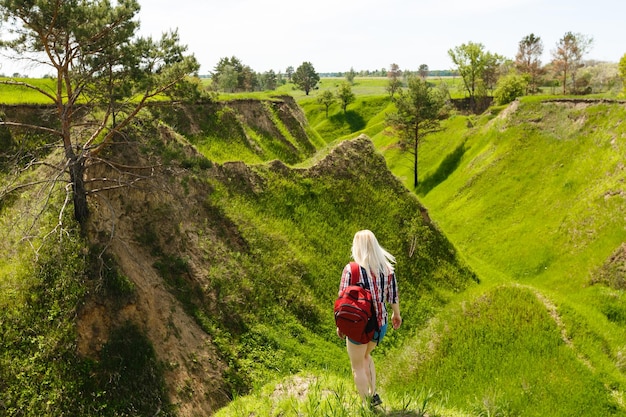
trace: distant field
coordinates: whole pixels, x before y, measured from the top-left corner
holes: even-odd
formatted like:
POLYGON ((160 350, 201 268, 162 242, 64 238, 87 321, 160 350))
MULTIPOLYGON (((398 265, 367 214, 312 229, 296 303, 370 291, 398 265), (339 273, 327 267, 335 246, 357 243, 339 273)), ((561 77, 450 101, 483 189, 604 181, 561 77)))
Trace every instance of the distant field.
MULTIPOLYGON (((355 77, 352 87, 353 93, 357 96, 371 96, 384 95, 388 94, 386 89, 388 84, 388 78, 384 77, 355 77)), ((222 99, 243 98, 267 98, 271 95, 280 94, 287 94, 292 96, 297 100, 307 98, 305 92, 292 83, 288 83, 279 87, 273 91, 238 93, 220 93, 219 97, 222 99)), ((444 82, 448 84, 448 88, 452 98, 460 98, 465 97, 465 93, 462 81, 459 77, 432 77, 427 80, 434 83, 444 82)), ((343 77, 323 77, 316 88, 310 91, 308 97, 314 97, 325 90, 337 90, 340 84, 347 80, 343 77)), ((202 79, 204 85, 208 86, 212 80, 206 78, 202 79)))
MULTIPOLYGON (((40 93, 24 86, 0 84, 0 104, 51 104, 50 100, 40 93)), ((357 96, 372 96, 388 94, 386 88, 389 80, 385 77, 356 77, 352 86, 352 91, 357 96)), ((265 98, 278 94, 287 94, 292 96, 297 100, 307 97, 303 91, 299 89, 292 83, 287 83, 272 91, 237 93, 220 93, 218 97, 226 100, 236 98, 252 98, 256 99, 265 98)), ((449 92, 453 98, 465 97, 461 78, 457 77, 433 77, 428 80, 434 83, 444 82, 448 84, 449 92)), ((309 92, 309 97, 314 97, 324 90, 337 90, 340 84, 347 80, 342 77, 323 77, 316 89, 309 92)), ((42 79, 22 78, 15 81, 27 83, 52 92, 55 87, 54 80, 47 78, 42 79)), ((204 85, 208 86, 211 81, 207 78, 202 79, 204 85)), ((9 80, 9 78, 0 78, 0 80, 9 80)))
MULTIPOLYGON (((0 103, 5 104, 50 104, 53 102, 42 94, 30 88, 24 86, 0 84, 0 103)), ((22 79, 13 79, 14 81, 27 83, 47 91, 53 91, 55 87, 54 80, 47 78, 40 79, 24 78, 22 79)), ((8 78, 0 78, 0 81, 10 80, 8 78)))
MULTIPOLYGON (((293 96, 297 100, 315 97, 325 90, 337 91, 341 83, 347 80, 343 77, 323 77, 315 89, 311 90, 308 96, 293 83, 289 83, 280 86, 275 90, 267 91, 236 93, 219 93, 218 99, 222 100, 241 99, 268 99, 278 94, 285 94, 293 96)), ((0 104, 51 104, 50 100, 38 92, 23 86, 15 85, 0 85, 0 104)), ((357 97, 364 96, 368 97, 388 94, 387 90, 388 78, 384 77, 355 77, 352 87, 352 91, 357 97)), ((461 77, 429 77, 428 81, 435 84, 446 83, 451 98, 463 98, 467 96, 461 77)), ((14 81, 28 83, 45 90, 53 91, 55 80, 47 78, 43 79, 21 78, 14 81)), ((203 85, 207 87, 211 84, 211 78, 202 78, 203 85)), ((10 79, 0 77, 0 81, 10 79)), ((553 91, 544 91, 548 93, 556 93, 553 91)))

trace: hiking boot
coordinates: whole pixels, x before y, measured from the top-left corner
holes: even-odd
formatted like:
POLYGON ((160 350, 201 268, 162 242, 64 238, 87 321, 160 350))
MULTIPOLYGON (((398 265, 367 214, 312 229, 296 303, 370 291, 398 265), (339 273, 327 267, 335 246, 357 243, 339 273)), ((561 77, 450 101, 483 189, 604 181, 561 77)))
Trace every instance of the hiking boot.
POLYGON ((378 394, 374 394, 376 395, 372 396, 371 401, 370 403, 372 407, 374 407, 382 404, 382 400, 380 398, 378 394))

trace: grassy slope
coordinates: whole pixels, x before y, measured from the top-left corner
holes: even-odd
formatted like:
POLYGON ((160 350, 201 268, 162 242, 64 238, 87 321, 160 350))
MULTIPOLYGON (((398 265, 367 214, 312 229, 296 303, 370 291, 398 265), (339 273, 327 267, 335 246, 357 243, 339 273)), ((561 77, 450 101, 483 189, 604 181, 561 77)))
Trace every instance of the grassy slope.
MULTIPOLYGON (((417 201, 387 170, 383 159, 366 139, 342 143, 308 169, 291 169, 279 162, 255 165, 233 164, 215 165, 197 155, 187 155, 189 147, 173 129, 144 119, 142 136, 127 136, 139 140, 145 155, 158 155, 168 178, 168 198, 182 202, 184 209, 146 202, 143 198, 126 201, 120 209, 134 229, 131 239, 155 258, 146 264, 153 265, 185 309, 210 336, 231 367, 224 377, 229 395, 237 395, 272 380, 302 371, 334 375, 339 382, 349 380, 344 349, 335 335, 330 311, 341 269, 349 259, 349 247, 354 231, 370 227, 401 262, 397 273, 402 276, 406 324, 405 332, 388 335, 386 349, 398 345, 450 299, 472 282, 473 276, 457 259, 454 251, 440 233, 423 222, 417 201), (188 239, 180 228, 197 233, 196 239, 188 239)), ((112 363, 75 357, 71 343, 64 343, 64 349, 46 343, 56 326, 34 329, 39 345, 21 337, 26 306, 20 295, 34 305, 28 320, 47 315, 52 323, 62 314, 66 340, 75 338, 72 322, 77 303, 41 305, 37 291, 68 276, 77 278, 80 288, 106 300, 106 294, 124 293, 113 298, 122 304, 133 299, 133 283, 142 286, 141 276, 128 276, 111 266, 112 278, 97 278, 89 268, 98 268, 83 257, 80 264, 63 262, 67 255, 50 255, 59 262, 53 269, 35 267, 36 275, 24 267, 30 260, 27 246, 20 247, 25 251, 19 256, 2 256, 2 283, 15 294, 3 293, 0 300, 14 315, 5 310, 0 322, 5 349, 0 357, 1 381, 16 381, 10 384, 0 384, 2 411, 52 416, 60 412, 114 416, 142 408, 148 416, 160 408, 164 415, 175 415, 175 408, 165 402, 161 382, 163 368, 154 365, 154 354, 138 334, 138 349, 132 348, 134 332, 126 330, 102 349, 103 354, 110 352, 112 363), (59 366, 46 375, 46 361, 60 353, 59 366), (108 376, 132 372, 137 378, 111 380, 108 376), (50 351, 45 358, 38 353, 42 346, 50 351), (132 382, 146 383, 140 390, 132 382), (62 401, 68 395, 76 401, 62 401), (133 353, 142 355, 138 363, 133 353)), ((4 205, 2 223, 8 224, 30 200, 25 198, 4 205)), ((15 254, 18 249, 3 238, 2 253, 15 254)), ((19 241, 20 228, 2 228, 6 235, 19 241)), ((42 222, 43 232, 54 225, 55 207, 51 207, 50 223, 42 222)), ((66 248, 71 253, 88 254, 89 249, 66 248)), ((111 201, 125 201, 122 196, 108 195, 111 201)), ((355 399, 355 391, 349 388, 347 398, 355 399)), ((132 159, 121 163, 136 165, 141 163, 132 159)), ((71 300, 82 297, 75 289, 71 300)), ((276 156, 268 151, 264 156, 272 160, 276 156)), ((126 143, 127 154, 136 148, 126 143)), ((193 386, 182 394, 193 395, 193 386)), ((102 233, 106 244, 108 229, 102 233)), ((47 242, 53 249, 57 242, 47 242)))
MULTIPOLYGON (((619 193, 624 187, 624 107, 619 104, 581 104, 545 103, 535 99, 526 99, 518 106, 481 117, 474 128, 467 129, 468 120, 458 117, 448 122, 446 131, 429 138, 421 149, 421 188, 417 191, 430 213, 481 277, 487 292, 482 297, 494 298, 501 285, 516 282, 540 292, 556 305, 555 313, 564 326, 564 342, 550 350, 541 347, 545 341, 540 339, 522 340, 505 350, 500 363, 483 364, 479 369, 470 369, 486 380, 475 385, 480 400, 491 386, 498 400, 526 415, 556 415, 549 407, 554 407, 569 415, 559 398, 578 403, 571 413, 587 411, 584 415, 608 415, 621 412, 612 410, 624 395, 625 381, 621 359, 624 350, 626 302, 623 291, 589 285, 591 276, 626 238, 624 223, 625 201, 619 193), (529 383, 529 376, 505 370, 514 364, 529 371, 542 367, 546 370, 536 384, 529 383), (542 400, 525 396, 530 389, 547 389, 542 400), (595 395, 587 396, 587 388, 571 383, 583 380, 596 387, 595 395), (543 362, 557 360, 560 376, 551 371, 543 362), (499 384, 486 383, 490 372, 495 372, 499 384), (569 391, 556 392, 551 389, 560 384, 569 391), (515 380, 519 384, 513 392, 507 389, 515 380), (618 401, 611 404, 610 392, 618 401), (539 348, 538 355, 527 354, 539 348), (569 374, 568 380, 559 380, 569 374)), ((457 322, 486 334, 485 345, 475 346, 453 360, 430 358, 424 367, 458 365, 465 367, 485 353, 495 351, 493 345, 499 337, 484 323, 476 327, 473 317, 453 318, 449 326, 457 322)), ((519 310, 514 297, 493 311, 493 316, 506 321, 507 312, 519 310)), ((451 332, 445 331, 445 339, 462 352, 464 344, 451 332)), ((509 332, 524 335, 537 333, 510 322, 509 332)), ((443 387, 453 394, 461 386, 451 382, 443 387)), ((552 319, 543 312, 545 326, 552 319)), ((428 378, 421 372, 419 379, 428 378)))
MULTIPOLYGON (((581 178, 602 178, 587 160, 590 143, 598 145, 592 156, 610 171, 616 162, 615 150, 601 144, 604 139, 592 136, 585 143, 570 137, 555 143, 546 138, 552 131, 564 136, 580 123, 575 114, 560 113, 531 101, 529 122, 495 117, 502 108, 479 120, 456 116, 445 123, 445 131, 430 138, 421 149, 420 176, 423 185, 419 192, 433 217, 445 230, 483 280, 483 285, 457 296, 450 308, 421 330, 415 339, 381 359, 381 382, 391 416, 403 410, 413 416, 426 409, 431 415, 451 416, 456 415, 623 415, 624 377, 620 370, 624 336, 623 324, 609 322, 598 303, 610 303, 611 311, 623 309, 623 293, 600 287, 584 288, 589 275, 579 273, 582 264, 599 266, 623 238, 623 227, 600 227, 597 239, 576 241, 579 213, 586 213, 582 225, 598 213, 623 225, 619 206, 605 212, 598 197, 607 191, 596 187, 595 205, 584 197, 590 184, 581 178), (558 165, 566 182, 545 175, 547 168, 558 165), (555 223, 564 213, 570 225, 555 223), (546 118, 546 125, 536 126, 536 121, 546 118), (548 270, 563 271, 548 275, 548 270), (556 231, 546 232, 556 224, 556 231)), ((350 395, 351 379, 343 377, 338 380, 315 373, 268 385, 251 396, 239 400, 220 412, 220 416, 243 415, 260 410, 269 414, 352 415, 354 397, 350 395)), ((378 148, 385 153, 389 167, 406 185, 411 171, 410 161, 398 153, 382 122, 388 102, 379 89, 359 94, 344 116, 336 104, 327 119, 314 94, 298 98, 312 126, 329 143, 367 131, 378 148)), ((591 125, 619 126, 619 118, 605 120, 616 108, 592 110, 591 125)), ((608 132, 609 140, 617 134, 608 132)))
POLYGON ((447 405, 475 412, 491 411, 491 415, 521 415, 525 416, 568 415, 605 416, 615 414, 615 406, 602 378, 577 357, 576 351, 562 340, 558 326, 541 300, 528 288, 505 286, 488 290, 477 297, 455 306, 439 316, 417 339, 417 346, 406 347, 395 361, 391 362, 391 372, 387 372, 384 379, 390 389, 396 392, 406 392, 419 386, 437 393, 436 399, 446 398, 447 405))
MULTIPOLYGON (((591 108, 591 112, 563 112, 561 107, 546 109, 532 100, 508 118, 491 120, 498 113, 473 121, 476 127, 468 130, 468 118, 457 116, 446 123, 446 131, 427 140, 421 150, 421 199, 483 281, 481 285, 456 295, 447 291, 412 305, 415 339, 392 342, 378 357, 382 388, 387 406, 387 415, 417 415, 424 408, 432 415, 450 416, 483 415, 623 415, 624 378, 622 373, 624 352, 623 293, 598 286, 588 287, 589 271, 601 264, 623 238, 622 202, 617 198, 604 199, 604 192, 620 190, 619 176, 606 174, 620 171, 615 155, 623 157, 623 150, 607 144, 622 136, 620 107, 591 108), (454 302, 427 325, 425 320, 431 315, 429 304, 438 298, 454 302), (590 154, 605 167, 600 173, 586 157, 590 154), (583 130, 581 138, 568 134, 583 130), (607 222, 618 227, 602 227, 607 222)), ((355 405, 351 378, 346 374, 320 372, 325 363, 309 366, 318 349, 325 350, 324 362, 339 365, 346 360, 340 348, 329 352, 297 322, 297 304, 291 318, 254 326, 248 334, 251 348, 239 360, 250 376, 277 362, 287 374, 301 368, 300 376, 274 381, 237 400, 219 416, 261 414, 273 415, 364 415, 355 405), (284 328, 295 337, 283 339, 284 328)), ((230 203, 232 195, 225 192, 222 210, 245 225, 248 240, 266 245, 269 253, 283 244, 296 260, 296 269, 324 270, 306 246, 318 247, 326 238, 333 249, 344 244, 335 242, 338 233, 310 241, 304 238, 321 220, 325 224, 335 217, 326 211, 332 199, 320 206, 319 196, 336 187, 308 176, 279 175, 259 166, 259 175, 273 184, 264 194, 265 211, 243 194, 230 203), (293 223, 294 213, 300 220, 312 217, 310 225, 293 223), (298 234, 279 232, 297 228, 298 234)), ((360 128, 368 130, 378 148, 384 151, 390 168, 404 181, 411 167, 393 146, 393 138, 384 133, 382 123, 382 94, 376 94, 371 106, 364 95, 347 109, 360 124, 334 111, 335 127, 326 120, 314 97, 299 97, 313 126, 320 128, 325 143, 356 134, 360 128)), ((272 259, 261 259, 261 270, 272 266, 272 259)), ((433 267, 417 266, 417 276, 433 267)), ((257 259, 251 258, 248 268, 254 271, 257 259)), ((437 274, 446 281, 446 267, 437 274)))
MULTIPOLYGON (((17 85, 0 85, 0 103, 5 104, 44 104, 48 105, 53 102, 40 93, 35 91, 32 89, 17 85)), ((25 79, 1 78, 0 80, 8 80, 20 83, 20 82, 27 83, 45 91, 49 92, 54 95, 54 89, 55 87, 54 80, 50 79, 25 79)))
MULTIPOLYGON (((212 199, 239 228, 245 241, 254 249, 245 263, 250 269, 250 276, 256 277, 254 285, 267 294, 258 296, 256 309, 267 309, 269 324, 284 329, 280 311, 289 312, 310 326, 313 333, 332 334, 333 329, 325 308, 333 299, 336 289, 337 266, 343 267, 353 232, 365 226, 377 231, 388 248, 405 261, 398 273, 405 277, 405 291, 413 296, 405 302, 414 308, 405 313, 412 323, 424 322, 449 294, 465 287, 470 276, 455 264, 454 254, 438 234, 420 221, 419 208, 410 195, 403 192, 392 178, 383 174, 380 156, 370 153, 366 142, 359 141, 335 150, 317 165, 307 170, 292 170, 278 163, 269 167, 264 165, 250 167, 264 187, 251 190, 230 173, 228 184, 216 184, 212 199), (423 243, 415 249, 423 255, 419 258, 407 259, 411 236, 420 236, 423 243), (368 195, 368 204, 361 204, 362 195, 368 195), (390 216, 378 216, 381 211, 387 212, 390 216), (297 285, 289 283, 297 275, 297 285), (270 302, 276 296, 279 306, 270 302), (362 170, 363 163, 370 169, 362 170), (269 275, 265 271, 275 271, 269 275)), ((320 351, 295 344, 294 349, 310 363, 302 370, 329 366, 330 352, 320 357, 320 351)), ((276 343, 284 343, 285 338, 280 331, 276 334, 276 343)))
MULTIPOLYGON (((467 138, 462 137, 446 149, 438 149, 439 156, 463 146, 464 151, 456 171, 439 187, 423 192, 423 200, 438 213, 445 213, 446 230, 465 248, 468 255, 482 260, 516 280, 525 280, 567 291, 578 289, 588 278, 587 274, 605 260, 624 238, 623 218, 617 214, 623 209, 623 198, 606 194, 612 191, 619 191, 624 178, 622 164, 624 145, 619 139, 624 134, 619 122, 625 113, 620 105, 601 104, 588 107, 554 103, 531 102, 523 104, 508 116, 491 120, 485 118, 467 138), (486 229, 494 229, 496 224, 500 225, 498 233, 494 235, 486 229)), ((437 165, 434 147, 440 147, 435 137, 424 146, 422 164, 429 167, 437 165)), ((426 182, 433 171, 426 171, 423 177, 426 182)))
MULTIPOLYGON (((588 285, 592 274, 625 239, 623 186, 624 132, 623 127, 624 107, 618 104, 568 105, 526 98, 517 112, 497 108, 482 118, 454 117, 445 123, 445 131, 428 138, 421 149, 419 195, 431 214, 483 280, 482 289, 458 297, 461 305, 495 297, 502 291, 512 291, 507 300, 489 308, 488 321, 496 318, 509 337, 520 337, 500 347, 501 331, 489 329, 490 322, 452 314, 439 319, 448 326, 466 330, 461 336, 442 330, 434 335, 429 327, 415 341, 419 345, 442 337, 455 356, 443 355, 439 350, 424 359, 424 366, 408 376, 405 371, 421 350, 408 346, 401 355, 412 358, 398 364, 388 363, 395 371, 387 381, 400 392, 419 392, 428 388, 457 407, 475 412, 499 411, 507 415, 568 415, 582 412, 586 415, 622 415, 625 384, 623 370, 626 306, 623 291, 588 285), (524 316, 529 309, 545 329, 544 337, 523 338, 530 330, 506 319, 511 315, 524 316), (527 305, 516 300, 529 295, 546 302, 527 305), (527 289, 511 290, 510 283, 522 283, 527 289), (447 372, 427 373, 431 369, 449 368, 447 372), (567 381, 585 381, 592 389, 567 381), (494 356, 494 342, 503 354, 494 356), (473 385, 463 381, 473 375, 473 385), (552 346, 544 344, 550 339, 557 341, 552 346), (516 373, 507 372, 507 366, 517 369, 516 373), (574 405, 565 408, 563 399, 574 405), (556 366, 562 374, 556 375, 553 370, 556 366)), ((373 135, 374 142, 385 153, 390 169, 409 187, 411 163, 393 147, 393 140, 380 128, 373 135)), ((322 110, 310 99, 301 101, 313 125, 324 125, 322 110)), ((347 109, 363 114, 363 106, 358 102, 347 109)), ((337 138, 345 133, 338 129, 337 138)))
MULTIPOLYGON (((620 178, 605 173, 621 169, 616 164, 624 151, 606 144, 620 135, 621 106, 591 107, 589 114, 555 112, 554 108, 529 100, 526 119, 495 118, 502 108, 480 119, 455 116, 444 124, 446 130, 427 139, 420 153, 420 198, 482 279, 482 285, 462 294, 411 342, 382 358, 381 384, 388 401, 387 413, 405 412, 414 416, 425 410, 432 415, 539 415, 623 415, 625 380, 623 373, 624 335, 623 322, 610 322, 602 311, 612 312, 612 318, 624 317, 623 292, 597 286, 588 288, 588 271, 599 266, 625 237, 620 199, 602 203, 605 191, 619 191, 620 178), (597 216, 595 238, 579 230, 597 216), (548 176, 546 172, 557 165, 562 176, 548 176), (587 130, 577 137, 582 120, 587 120, 587 130), (555 133, 562 136, 558 142, 545 137, 555 133)), ((332 108, 328 119, 314 97, 299 97, 311 123, 328 142, 366 131, 385 154, 389 168, 410 188, 411 162, 393 146, 394 139, 384 131, 383 114, 368 109, 386 110, 377 96, 360 95, 345 115, 332 108), (359 126, 350 120, 363 120, 359 126)), ((345 385, 351 386, 351 380, 331 381, 324 379, 328 393, 313 392, 306 395, 285 395, 273 400, 261 392, 226 409, 220 415, 246 415, 257 407, 279 413, 287 403, 289 411, 313 415, 352 415, 336 402, 346 402, 345 385)), ((318 386, 321 376, 312 376, 302 382, 286 381, 285 385, 318 386)), ((268 390, 280 391, 284 387, 271 385, 268 390)))

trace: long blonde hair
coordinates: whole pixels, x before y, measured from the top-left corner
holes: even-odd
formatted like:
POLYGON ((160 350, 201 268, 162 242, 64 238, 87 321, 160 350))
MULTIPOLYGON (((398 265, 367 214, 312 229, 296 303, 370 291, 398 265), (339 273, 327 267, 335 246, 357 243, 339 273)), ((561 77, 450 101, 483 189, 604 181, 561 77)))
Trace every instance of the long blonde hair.
POLYGON ((395 257, 385 250, 378 242, 374 234, 369 230, 361 230, 354 235, 352 249, 352 256, 355 262, 369 271, 378 273, 382 273, 386 275, 392 273, 394 270, 395 257))

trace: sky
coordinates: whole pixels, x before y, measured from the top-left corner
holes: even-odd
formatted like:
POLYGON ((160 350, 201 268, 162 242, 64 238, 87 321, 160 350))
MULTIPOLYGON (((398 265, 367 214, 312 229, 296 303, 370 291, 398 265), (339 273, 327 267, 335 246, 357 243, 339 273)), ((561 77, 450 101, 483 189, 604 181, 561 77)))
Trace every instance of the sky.
MULTIPOLYGON (((542 38, 544 48, 542 63, 547 64, 559 40, 568 32, 579 33, 593 39, 592 46, 585 58, 616 63, 626 52, 626 32, 623 28, 626 14, 626 0, 389 0, 311 0, 306 2, 294 0, 140 0, 141 10, 138 15, 141 35, 159 38, 164 31, 177 29, 182 43, 188 46, 188 52, 194 54, 201 66, 200 75, 211 74, 220 58, 234 56, 257 72, 273 71, 283 73, 290 66, 297 68, 303 61, 311 62, 318 73, 387 69, 397 63, 401 70, 415 71, 424 63, 432 70, 453 69, 448 50, 469 42, 482 43, 486 51, 514 59, 520 40, 531 33, 542 38)), ((14 66, 1 59, 0 73, 10 74, 14 66)), ((45 70, 22 67, 16 71, 34 76, 45 70)))

